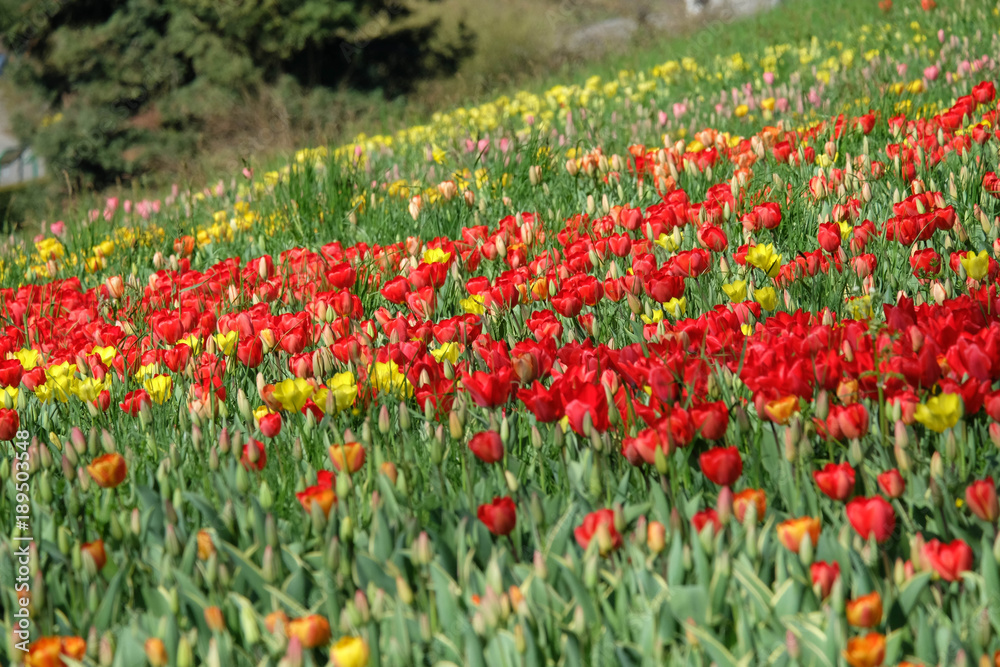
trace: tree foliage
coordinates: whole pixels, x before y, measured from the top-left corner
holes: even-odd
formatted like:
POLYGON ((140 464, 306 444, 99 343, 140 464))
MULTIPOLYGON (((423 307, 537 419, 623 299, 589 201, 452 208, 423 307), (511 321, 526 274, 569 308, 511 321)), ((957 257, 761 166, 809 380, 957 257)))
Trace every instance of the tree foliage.
POLYGON ((308 89, 317 87, 380 90, 391 97, 405 92, 421 77, 452 72, 471 50, 472 36, 463 28, 441 39, 440 20, 420 11, 435 0, 408 0, 405 5, 383 0, 35 0, 0 0, 4 44, 12 55, 8 71, 19 92, 30 96, 42 113, 21 114, 16 120, 16 132, 32 143, 56 173, 64 172, 79 185, 98 187, 143 173, 159 162, 205 146, 204 135, 213 124, 279 84, 292 83, 308 89))

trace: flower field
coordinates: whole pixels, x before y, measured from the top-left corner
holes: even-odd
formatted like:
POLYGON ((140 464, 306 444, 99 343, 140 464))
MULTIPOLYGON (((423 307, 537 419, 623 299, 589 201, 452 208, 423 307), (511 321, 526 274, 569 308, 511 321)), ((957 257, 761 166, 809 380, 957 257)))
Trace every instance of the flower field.
POLYGON ((851 2, 856 21, 823 25, 823 36, 774 42, 760 50, 692 57, 446 112, 393 135, 363 136, 341 147, 303 149, 281 169, 254 167, 204 188, 177 187, 164 198, 118 197, 44 229, 32 246, 7 245, 2 266, 0 357, 0 485, 3 664, 53 665, 606 665, 1000 665, 1000 511, 995 483, 1000 455, 1000 132, 996 131, 1000 12, 994 2, 851 2))

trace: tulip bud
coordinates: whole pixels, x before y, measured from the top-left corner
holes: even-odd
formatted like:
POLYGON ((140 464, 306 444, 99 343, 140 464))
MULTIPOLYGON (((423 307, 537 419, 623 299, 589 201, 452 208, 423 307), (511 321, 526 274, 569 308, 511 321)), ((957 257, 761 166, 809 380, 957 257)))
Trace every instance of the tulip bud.
POLYGON ((647 542, 650 552, 655 555, 660 553, 666 548, 666 527, 660 521, 651 521, 647 527, 647 542))

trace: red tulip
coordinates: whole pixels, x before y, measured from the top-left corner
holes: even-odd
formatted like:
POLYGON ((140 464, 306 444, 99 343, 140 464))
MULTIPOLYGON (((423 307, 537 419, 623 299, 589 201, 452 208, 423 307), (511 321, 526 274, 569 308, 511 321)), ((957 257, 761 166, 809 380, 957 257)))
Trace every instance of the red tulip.
POLYGON ((483 522, 491 533, 498 536, 508 535, 514 528, 516 524, 516 505, 510 497, 497 497, 489 504, 483 504, 479 506, 477 514, 479 520, 483 522))
POLYGON ((970 510, 980 519, 993 524, 1000 515, 1000 507, 995 484, 991 476, 983 480, 975 481, 966 488, 965 498, 970 510))
POLYGON ((18 412, 14 409, 0 408, 0 441, 10 441, 14 440, 20 425, 18 412))
POLYGON ((700 534, 706 525, 711 524, 713 528, 713 533, 717 533, 722 527, 721 522, 715 509, 707 509, 698 512, 691 517, 691 522, 696 532, 700 534))
POLYGON ((905 483, 898 469, 892 469, 878 475, 877 480, 878 484, 884 495, 894 499, 900 497, 905 490, 905 483))
POLYGON ((859 403, 854 403, 842 407, 837 413, 837 417, 838 425, 843 436, 849 439, 861 438, 865 436, 869 429, 869 413, 863 404, 859 403))
POLYGON ((260 418, 259 425, 261 432, 265 437, 271 438, 275 437, 280 433, 282 426, 282 418, 280 413, 269 413, 260 418))
POLYGON ((485 463, 490 464, 498 462, 502 460, 504 455, 504 448, 499 434, 495 431, 490 430, 478 433, 471 438, 468 445, 470 449, 476 457, 485 463))
POLYGON ((586 550, 592 539, 596 536, 605 543, 599 542, 601 554, 605 555, 618 548, 624 543, 615 526, 614 513, 611 509, 602 509, 588 514, 581 525, 574 529, 574 536, 580 547, 586 550))
POLYGON ((835 561, 831 563, 822 561, 818 561, 811 564, 810 571, 813 586, 818 588, 820 593, 819 598, 824 599, 830 595, 833 585, 840 575, 840 567, 839 563, 835 561))
POLYGON ((826 223, 820 224, 817 237, 820 245, 827 253, 835 253, 841 246, 842 239, 840 225, 835 222, 826 223))
POLYGON ((960 539, 956 539, 949 544, 941 543, 938 539, 933 539, 922 546, 920 555, 923 561, 947 581, 957 581, 960 577, 962 572, 971 570, 973 562, 973 552, 967 543, 960 539))
POLYGON ((585 415, 590 415, 592 428, 601 434, 610 427, 608 412, 607 396, 603 387, 591 384, 586 384, 573 393, 563 393, 564 410, 571 427, 577 434, 584 435, 584 425, 585 415))
POLYGON ((20 384, 24 369, 20 361, 16 359, 5 359, 0 361, 0 387, 16 387, 20 384))
POLYGON ((889 502, 879 496, 869 498, 856 497, 847 504, 846 511, 849 521, 862 538, 867 539, 872 535, 878 543, 886 541, 891 535, 895 527, 895 513, 889 502))
POLYGON ((240 460, 245 469, 260 471, 264 469, 267 459, 266 452, 263 443, 255 439, 251 439, 248 443, 244 445, 242 455, 240 460))
POLYGON ((853 491, 855 483, 855 471, 847 461, 839 464, 827 463, 822 470, 814 471, 813 476, 818 488, 827 496, 836 501, 845 501, 853 491))
POLYGON ((702 453, 698 459, 703 473, 710 481, 721 486, 731 486, 741 475, 743 466, 741 457, 736 447, 717 447, 702 453))
POLYGON ((996 97, 996 92, 994 83, 991 81, 983 81, 972 88, 972 95, 976 102, 980 104, 986 104, 993 101, 996 97))
POLYGON ((502 405, 507 402, 511 389, 510 376, 511 372, 509 368, 505 368, 493 373, 475 371, 472 375, 462 374, 462 385, 475 403, 481 407, 492 408, 502 405))
POLYGON ((137 416, 143 406, 150 407, 152 404, 149 394, 143 389, 129 391, 125 396, 123 401, 119 404, 121 409, 132 417, 137 416))
POLYGON ((728 409, 724 401, 711 402, 692 406, 689 412, 692 421, 699 435, 706 440, 719 440, 724 437, 729 421, 728 409))

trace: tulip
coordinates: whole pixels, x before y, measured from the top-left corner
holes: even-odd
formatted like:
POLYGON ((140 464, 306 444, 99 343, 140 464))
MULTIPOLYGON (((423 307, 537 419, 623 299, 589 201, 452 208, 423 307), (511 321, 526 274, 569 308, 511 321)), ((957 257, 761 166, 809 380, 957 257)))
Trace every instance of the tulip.
POLYGON ((84 543, 81 547, 81 552, 89 554, 93 561, 97 571, 101 571, 106 563, 107 559, 104 543, 100 538, 92 542, 84 543))
POLYGON ((878 592, 873 592, 846 603, 846 615, 849 624, 856 627, 865 628, 871 628, 876 626, 881 622, 883 610, 881 597, 878 592))
POLYGON ((813 472, 814 480, 821 491, 835 501, 845 501, 853 492, 855 484, 855 470, 847 461, 839 464, 828 463, 822 470, 813 472))
POLYGON ((25 666, 30 667, 56 667, 65 664, 61 659, 62 655, 77 661, 83 660, 86 652, 86 643, 83 638, 76 636, 46 636, 38 639, 28 646, 28 651, 25 657, 25 666))
POLYGON ((0 408, 0 441, 13 441, 20 426, 20 422, 18 413, 15 409, 0 408))
POLYGON ((166 667, 169 661, 169 659, 164 642, 158 638, 150 638, 145 641, 144 650, 147 660, 151 667, 166 667))
POLYGON ((209 629, 214 632, 224 632, 226 625, 222 611, 218 606, 209 606, 204 609, 204 619, 209 629))
POLYGON ((700 455, 699 462, 703 473, 710 481, 721 486, 731 486, 742 474, 743 463, 737 447, 731 447, 725 448, 719 447, 708 450, 700 455))
POLYGON ((927 400, 926 403, 918 405, 914 413, 915 420, 932 430, 938 432, 942 432, 955 425, 962 414, 962 400, 958 394, 941 394, 927 400))
POLYGON ((700 534, 706 525, 712 524, 713 529, 713 533, 717 533, 723 527, 716 510, 710 508, 705 510, 700 511, 694 514, 691 519, 691 523, 697 533, 700 534))
POLYGON ((574 529, 574 536, 580 547, 586 550, 594 537, 602 537, 599 543, 601 555, 606 555, 621 546, 623 541, 615 526, 614 511, 610 509, 602 509, 588 514, 581 525, 574 529))
POLYGON ((117 453, 110 453, 99 456, 86 467, 91 478, 102 488, 115 488, 124 481, 127 473, 127 466, 124 457, 117 453))
POLYGON ((829 596, 835 581, 840 577, 840 568, 839 563, 835 561, 831 563, 823 561, 818 561, 810 564, 810 574, 813 585, 818 591, 820 599, 824 599, 829 596))
POLYGON ((479 506, 477 513, 479 519, 493 535, 500 536, 508 535, 514 528, 516 524, 516 507, 511 497, 497 497, 489 504, 483 504, 479 506))
POLYGON ((971 251, 968 252, 960 258, 961 265, 965 270, 968 277, 974 280, 980 281, 987 276, 989 265, 989 255, 987 251, 983 250, 977 254, 971 251))
POLYGON ((268 413, 259 418, 258 423, 261 433, 268 438, 274 438, 281 432, 283 421, 280 413, 268 413))
POLYGON ((666 548, 666 527, 660 521, 651 521, 647 526, 647 532, 646 539, 648 547, 653 554, 659 554, 666 548))
POLYGON ((499 433, 491 430, 478 433, 471 438, 468 445, 470 449, 478 459, 488 464, 496 463, 502 460, 504 455, 504 448, 499 433))
POLYGON ((331 635, 330 625, 326 618, 315 614, 289 621, 286 627, 286 635, 290 638, 294 637, 299 640, 303 648, 312 649, 329 642, 331 635))
POLYGON ((983 480, 975 481, 967 487, 965 494, 966 502, 972 512, 983 521, 994 523, 1000 515, 1000 507, 995 484, 991 476, 983 480))
POLYGON ((352 474, 357 472, 364 464, 366 457, 366 450, 362 444, 354 442, 349 442, 342 445, 332 445, 329 449, 329 454, 334 468, 338 471, 348 470, 352 474))
POLYGON ((849 521, 860 536, 864 539, 874 536, 877 543, 885 542, 891 535, 895 527, 895 514, 891 505, 883 497, 878 496, 870 498, 858 497, 850 501, 845 508, 849 521))
POLYGON ((263 443, 254 439, 250 439, 248 443, 244 445, 240 461, 245 469, 260 471, 264 469, 267 459, 266 452, 263 443))
POLYGON ((878 475, 877 480, 879 487, 886 496, 893 499, 898 498, 902 495, 905 490, 905 483, 898 469, 892 469, 878 475))
POLYGON ((818 543, 819 535, 821 531, 821 524, 819 519, 807 516, 789 519, 777 525, 777 531, 779 540, 786 548, 798 554, 803 541, 808 536, 814 548, 818 543))
POLYGON ((761 489, 746 489, 734 495, 733 500, 733 513, 739 523, 743 524, 746 513, 751 505, 755 508, 757 522, 763 522, 767 504, 766 495, 765 491, 761 489))
POLYGON ((340 639, 330 647, 330 662, 333 667, 366 667, 369 659, 369 650, 367 642, 360 637, 346 636, 340 639))
POLYGON ((862 637, 849 638, 847 648, 843 654, 848 663, 852 667, 876 667, 881 666, 885 658, 886 642, 884 635, 876 633, 870 633, 862 637))

